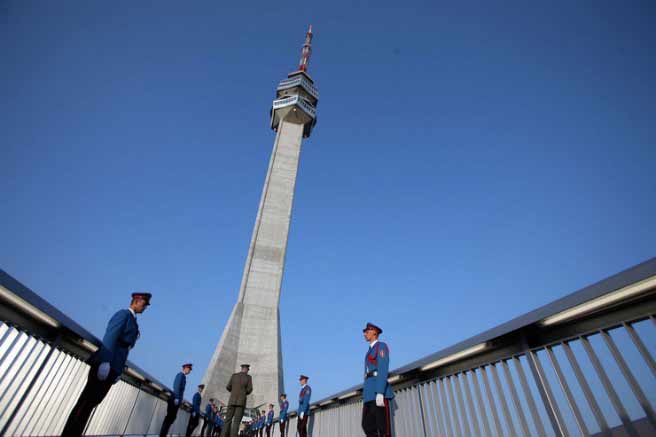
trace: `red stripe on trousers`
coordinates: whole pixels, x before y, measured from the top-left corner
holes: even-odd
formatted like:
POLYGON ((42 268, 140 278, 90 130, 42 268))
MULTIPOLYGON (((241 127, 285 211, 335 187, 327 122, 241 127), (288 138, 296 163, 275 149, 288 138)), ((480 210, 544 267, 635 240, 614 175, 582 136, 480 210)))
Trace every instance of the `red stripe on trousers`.
POLYGON ((390 410, 389 401, 388 399, 384 399, 384 405, 386 417, 386 429, 385 436, 387 437, 391 437, 391 431, 390 410))

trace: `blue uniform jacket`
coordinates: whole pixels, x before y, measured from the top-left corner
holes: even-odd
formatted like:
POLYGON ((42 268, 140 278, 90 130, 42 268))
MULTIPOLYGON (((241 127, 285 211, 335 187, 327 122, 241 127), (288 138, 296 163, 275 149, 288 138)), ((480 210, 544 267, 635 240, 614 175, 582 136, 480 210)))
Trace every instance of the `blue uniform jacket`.
POLYGON ((121 376, 126 363, 129 351, 135 345, 139 335, 138 325, 135 316, 127 309, 123 309, 114 314, 108 323, 101 347, 89 358, 89 364, 98 364, 109 361, 111 369, 121 376))
POLYGON ((299 396, 299 403, 298 414, 303 413, 306 415, 308 414, 310 406, 311 392, 311 388, 309 385, 305 385, 301 390, 299 396))
POLYGON ((200 393, 196 392, 193 397, 192 400, 192 411, 196 413, 196 415, 200 415, 201 395, 200 393))
POLYGON ((179 372, 176 376, 174 380, 173 394, 174 398, 178 400, 181 403, 183 400, 184 392, 186 385, 186 376, 183 372, 179 372))
POLYGON ((267 413, 266 420, 266 425, 272 425, 273 422, 274 412, 275 411, 271 410, 267 413))
POLYGON ((209 402, 206 406, 205 411, 205 416, 208 421, 211 421, 212 419, 212 410, 211 405, 209 402))
POLYGON ((363 392, 363 401, 366 402, 375 400, 378 393, 384 394, 385 398, 390 399, 394 397, 390 384, 388 383, 389 365, 389 348, 385 343, 378 341, 373 347, 369 347, 364 359, 365 369, 365 376, 363 392), (377 376, 366 377, 367 372, 376 372, 377 376))
POLYGON ((224 423, 220 415, 218 414, 217 414, 214 421, 215 425, 215 426, 220 427, 222 428, 224 423))
POLYGON ((280 412, 279 419, 282 420, 280 421, 285 420, 286 422, 288 415, 289 402, 285 400, 285 401, 280 404, 280 412))

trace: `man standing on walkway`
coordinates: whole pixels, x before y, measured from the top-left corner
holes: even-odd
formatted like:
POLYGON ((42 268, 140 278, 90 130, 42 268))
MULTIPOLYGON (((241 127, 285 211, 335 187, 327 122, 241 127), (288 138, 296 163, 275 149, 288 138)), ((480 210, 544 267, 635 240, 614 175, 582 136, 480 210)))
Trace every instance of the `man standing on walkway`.
POLYGON ((246 404, 247 396, 253 391, 252 378, 248 373, 251 365, 242 363, 240 372, 233 374, 226 388, 230 395, 224 426, 221 437, 237 437, 246 404))
POLYGON ((168 399, 167 413, 162 425, 160 432, 160 437, 166 437, 171 426, 174 422, 177 416, 178 410, 184 399, 184 392, 186 385, 186 377, 192 370, 192 363, 187 363, 182 365, 182 371, 177 374, 174 380, 174 387, 172 396, 168 399))
POLYGON ((280 408, 279 421, 280 433, 281 437, 286 437, 286 427, 288 416, 289 401, 287 401, 287 397, 284 393, 280 395, 280 408))
POLYGON ((388 380, 389 366, 389 347, 384 343, 379 341, 378 337, 382 333, 382 329, 369 322, 363 330, 364 339, 370 344, 364 360, 364 374, 362 427, 367 437, 391 437, 390 402, 394 396, 388 380))
POLYGON ((190 416, 186 433, 186 437, 190 437, 195 429, 198 425, 200 418, 201 413, 200 408, 201 403, 202 399, 201 396, 205 386, 206 385, 202 384, 198 386, 198 391, 194 395, 192 399, 192 411, 190 416))
POLYGON ((121 310, 114 314, 108 323, 104 337, 99 349, 90 356, 87 362, 90 366, 86 384, 76 404, 70 414, 61 435, 69 437, 77 437, 81 436, 93 409, 102 402, 113 384, 117 382, 123 371, 129 352, 134 346, 139 336, 139 330, 136 315, 144 312, 150 304, 151 293, 133 293, 131 303, 128 309, 121 310))
POLYGON ((207 437, 212 435, 213 423, 214 423, 213 412, 214 399, 211 397, 208 403, 205 408, 205 416, 203 425, 201 431, 201 437, 207 437), (206 434, 206 429, 208 430, 206 434))
POLYGON ((310 408, 311 391, 311 387, 307 384, 309 377, 302 374, 299 379, 302 388, 299 395, 298 422, 297 426, 297 430, 300 437, 307 437, 307 429, 308 419, 310 408))
POLYGON ((265 427, 266 425, 266 433, 267 437, 271 437, 271 431, 273 426, 274 410, 274 406, 273 404, 269 404, 269 409, 266 416, 265 427))

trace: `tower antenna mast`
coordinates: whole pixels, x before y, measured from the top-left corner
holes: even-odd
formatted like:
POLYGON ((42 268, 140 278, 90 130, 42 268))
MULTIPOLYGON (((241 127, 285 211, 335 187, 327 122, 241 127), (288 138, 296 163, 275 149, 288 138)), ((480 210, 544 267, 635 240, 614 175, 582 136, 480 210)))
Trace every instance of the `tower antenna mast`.
POLYGON ((299 64, 299 71, 303 71, 306 72, 308 67, 311 54, 312 50, 311 43, 313 35, 312 30, 312 25, 310 25, 306 35, 305 41, 302 47, 301 54, 301 58, 299 64))

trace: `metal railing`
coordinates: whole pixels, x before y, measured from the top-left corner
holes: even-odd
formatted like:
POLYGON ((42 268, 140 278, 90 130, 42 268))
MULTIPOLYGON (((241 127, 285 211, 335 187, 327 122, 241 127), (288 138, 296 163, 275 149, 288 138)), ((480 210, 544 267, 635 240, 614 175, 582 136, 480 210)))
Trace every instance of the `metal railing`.
MULTIPOLYGON (((61 433, 66 420, 85 384, 89 367, 84 361, 100 345, 101 341, 0 269, 0 436, 55 436, 61 433)), ((172 390, 129 361, 128 367, 100 405, 95 409, 85 431, 85 435, 157 435, 166 412, 166 401, 172 390)), ((169 432, 174 435, 184 435, 189 418, 190 405, 186 400, 169 432)))
MULTIPOLYGON (((395 393, 393 408, 394 436, 401 437, 449 436, 619 436, 656 436, 656 366, 653 356, 656 350, 656 258, 639 265, 460 343, 391 372, 389 380, 395 393)), ((362 385, 357 385, 313 404, 309 425, 312 437, 361 437, 362 385)), ((290 425, 295 430, 296 418, 292 417, 290 425)))
MULTIPOLYGON (((639 265, 453 346, 392 371, 389 378, 396 396, 393 406, 394 436, 401 437, 452 436, 562 436, 576 435, 609 436, 656 436, 656 362, 656 258, 639 265)), ((58 435, 70 410, 85 382, 87 367, 83 360, 100 344, 99 340, 5 273, 0 271, 0 364, 0 435, 58 435)), ((127 370, 94 413, 86 431, 87 435, 155 435, 165 415, 168 388, 129 361, 127 370)), ((308 426, 313 437, 361 437, 362 385, 357 385, 313 404, 308 426)), ((183 435, 189 416, 189 406, 186 402, 170 432, 183 435)), ((296 417, 291 413, 288 435, 295 435, 296 417)))

